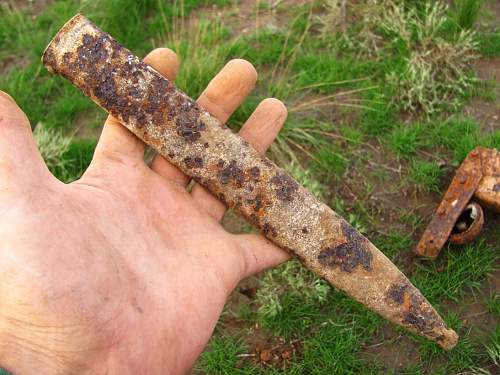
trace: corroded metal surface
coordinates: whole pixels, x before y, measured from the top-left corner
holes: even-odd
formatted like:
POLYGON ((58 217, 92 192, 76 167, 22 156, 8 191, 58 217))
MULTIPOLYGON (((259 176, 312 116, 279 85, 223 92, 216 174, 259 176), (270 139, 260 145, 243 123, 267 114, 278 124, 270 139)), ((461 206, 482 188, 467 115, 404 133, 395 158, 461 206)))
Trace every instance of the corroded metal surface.
POLYGON ((481 162, 481 166, 483 177, 474 195, 475 199, 480 202, 483 206, 494 210, 500 213, 500 153, 497 149, 477 148, 481 162))
POLYGON ((81 15, 77 15, 64 26, 45 51, 42 61, 49 69, 64 76, 121 122, 132 132, 170 161, 261 230, 267 238, 294 254, 306 267, 387 319, 435 341, 448 350, 455 345, 458 337, 454 331, 448 329, 441 318, 421 294, 393 264, 378 249, 327 206, 321 202, 270 160, 261 156, 245 141, 236 135, 154 70, 81 15))
POLYGON ((432 258, 436 258, 449 237, 455 224, 476 190, 482 178, 482 172, 480 166, 479 154, 470 155, 472 157, 467 157, 457 171, 449 187, 429 224, 416 247, 416 254, 432 258))
POLYGON ((480 233, 483 227, 484 223, 484 214, 482 209, 480 205, 475 202, 471 202, 466 207, 463 214, 465 214, 468 216, 462 220, 458 220, 454 227, 454 231, 449 238, 449 242, 455 244, 460 245, 468 243, 475 239, 480 233), (466 222, 470 220, 470 223, 466 222))
MULTIPOLYGON (((457 171, 449 187, 414 251, 419 255, 435 259, 444 245, 448 240, 460 216, 473 196, 482 204, 500 212, 500 154, 497 150, 477 147, 468 154, 457 171)), ((471 227, 462 235, 454 235, 451 239, 456 243, 466 243, 479 234, 483 224, 482 210, 480 211, 481 217, 473 222, 471 227)))

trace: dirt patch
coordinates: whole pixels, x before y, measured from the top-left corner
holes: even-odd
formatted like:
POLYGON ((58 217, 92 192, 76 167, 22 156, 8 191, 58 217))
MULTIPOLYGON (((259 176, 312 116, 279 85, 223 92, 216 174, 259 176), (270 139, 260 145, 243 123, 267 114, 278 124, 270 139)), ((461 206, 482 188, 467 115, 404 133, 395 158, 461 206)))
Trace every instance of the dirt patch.
POLYGON ((254 364, 262 368, 271 368, 285 370, 290 367, 290 363, 297 360, 299 358, 302 347, 302 343, 298 340, 287 341, 280 337, 269 336, 257 329, 249 339, 250 349, 251 349, 247 356, 242 362, 250 360, 254 364))
POLYGON ((473 118, 487 130, 492 132, 500 129, 500 62, 500 58, 482 58, 473 65, 473 68, 478 78, 487 82, 491 82, 496 86, 493 88, 496 99, 494 102, 488 101, 478 97, 473 98, 464 108, 464 113, 473 118))
POLYGON ((11 7, 10 8, 14 9, 18 9, 26 11, 35 16, 39 14, 49 5, 54 2, 51 0, 35 0, 37 1, 31 0, 8 0, 4 2, 11 7))
POLYGON ((500 2, 496 0, 488 0, 484 2, 482 16, 479 22, 479 29, 483 31, 496 31, 498 28, 498 21, 500 18, 500 2))
POLYGON ((259 4, 263 4, 262 9, 259 9, 258 1, 252 0, 241 0, 237 7, 233 8, 232 11, 233 16, 227 20, 227 23, 236 35, 246 35, 264 27, 272 27, 277 25, 276 11, 270 8, 272 6, 269 2, 263 1, 259 4))
POLYGON ((286 27, 289 21, 292 17, 292 12, 288 11, 295 7, 300 6, 313 2, 310 0, 263 0, 258 1, 254 0, 241 0, 237 8, 237 18, 233 19, 234 23, 230 21, 229 24, 237 34, 246 35, 264 27, 286 27))
POLYGON ((490 102, 484 100, 480 98, 473 98, 466 106, 464 109, 464 113, 478 122, 486 131, 492 132, 496 130, 500 130, 500 103, 490 102))
MULTIPOLYGON (((484 303, 478 301, 473 303, 464 305, 462 304, 452 307, 452 311, 460 311, 460 315, 462 318, 462 324, 466 327, 470 328, 473 336, 478 336, 483 339, 480 341, 485 341, 488 336, 494 331, 498 323, 498 319, 488 312, 487 308, 484 303)), ((500 277, 499 272, 495 276, 497 284, 500 277)))
POLYGON ((10 56, 0 59, 0 75, 5 75, 9 74, 12 70, 16 69, 21 70, 27 68, 30 63, 30 58, 24 54, 20 54, 22 55, 10 56))
POLYGON ((474 69, 478 77, 483 80, 492 80, 497 82, 497 84, 500 84, 500 57, 496 57, 494 58, 483 58, 479 60, 473 65, 473 69, 474 69))
POLYGON ((97 109, 89 112, 83 113, 79 113, 74 121, 74 137, 80 139, 99 139, 102 129, 102 125, 99 125, 104 123, 106 116, 103 112, 97 109))
POLYGON ((247 221, 237 214, 232 210, 228 210, 224 216, 222 222, 223 227, 229 232, 235 234, 246 233, 256 231, 251 225, 246 222, 247 221))
POLYGON ((261 329, 258 323, 249 326, 248 321, 237 318, 237 312, 243 306, 249 307, 254 313, 257 306, 253 303, 259 286, 259 281, 257 277, 249 277, 241 282, 230 296, 224 309, 234 316, 224 320, 223 326, 225 335, 239 334, 246 330, 245 341, 248 346, 248 350, 244 353, 237 355, 240 359, 237 365, 237 369, 249 365, 256 366, 266 369, 280 369, 285 370, 290 367, 290 362, 299 360, 302 347, 301 340, 296 340, 288 341, 281 337, 272 336, 261 329))
POLYGON ((311 2, 311 0, 277 0, 273 1, 267 0, 241 0, 232 6, 220 7, 214 5, 202 7, 193 12, 188 21, 188 29, 193 26, 202 19, 207 19, 212 20, 218 18, 222 19, 225 26, 232 30, 234 38, 245 35, 251 34, 258 30, 267 28, 271 29, 276 28, 288 27, 289 21, 293 18, 293 14, 289 10, 294 7, 306 4, 311 2))
POLYGON ((413 213, 423 216, 430 216, 439 200, 439 194, 416 191, 412 186, 403 186, 403 172, 407 167, 407 162, 398 160, 394 155, 383 149, 377 141, 369 141, 364 147, 353 151, 350 158, 352 162, 341 182, 331 186, 330 194, 344 199, 348 211, 355 210, 357 203, 362 203, 375 221, 373 225, 377 227, 378 232, 386 235, 392 230, 412 229, 400 220, 402 213, 413 213), (388 181, 397 182, 389 185, 388 181))
POLYGON ((411 366, 416 365, 420 362, 419 348, 419 344, 404 335, 399 335, 395 330, 393 325, 387 323, 380 329, 380 333, 367 345, 361 353, 361 357, 368 360, 379 362, 388 370, 400 370, 411 366))

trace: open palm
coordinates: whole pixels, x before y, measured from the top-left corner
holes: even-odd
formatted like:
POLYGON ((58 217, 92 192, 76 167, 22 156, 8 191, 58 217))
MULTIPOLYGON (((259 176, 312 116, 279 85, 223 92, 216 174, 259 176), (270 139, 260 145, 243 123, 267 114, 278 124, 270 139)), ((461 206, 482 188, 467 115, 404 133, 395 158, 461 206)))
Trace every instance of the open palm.
MULTIPOLYGON (((228 295, 241 279, 286 260, 288 255, 259 235, 231 235, 219 225, 226 207, 200 186, 196 185, 188 192, 189 178, 158 155, 149 167, 143 160, 144 145, 113 118, 107 119, 90 167, 79 181, 66 185, 55 179, 46 168, 35 145, 27 118, 10 97, 0 92, 0 285, 0 365, 18 374, 180 374, 190 368, 208 341, 228 295)), ((253 67, 244 60, 232 60, 210 83, 197 102, 224 123, 254 86, 257 76, 253 67)), ((276 136, 286 117, 286 109, 277 99, 266 99, 257 108, 239 133, 263 153, 276 136)), ((156 49, 144 59, 169 79, 174 79, 179 65, 176 55, 168 49, 156 49)))

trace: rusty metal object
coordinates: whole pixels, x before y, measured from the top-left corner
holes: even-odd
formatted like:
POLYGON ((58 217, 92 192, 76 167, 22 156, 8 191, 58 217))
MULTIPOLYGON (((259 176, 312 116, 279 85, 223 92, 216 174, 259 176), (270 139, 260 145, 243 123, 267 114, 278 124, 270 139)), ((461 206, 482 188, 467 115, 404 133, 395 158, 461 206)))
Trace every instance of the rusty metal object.
POLYGON ((43 63, 52 71, 64 76, 102 107, 119 120, 133 133, 261 230, 264 235, 279 246, 293 253, 306 267, 387 319, 439 343, 444 349, 451 349, 456 344, 458 337, 454 331, 447 328, 445 323, 429 303, 388 258, 343 219, 310 193, 270 160, 261 156, 245 141, 235 134, 153 69, 81 15, 77 15, 62 28, 44 52, 43 63))
POLYGON ((475 202, 470 202, 467 206, 458 220, 449 238, 449 242, 458 245, 469 243, 479 235, 484 225, 484 214, 481 206, 475 202))
POLYGON ((416 250, 417 254, 431 258, 435 258, 448 239, 452 231, 455 224, 469 202, 477 188, 482 178, 482 173, 481 168, 478 168, 479 155, 475 154, 471 157, 467 157, 457 171, 456 174, 435 213, 431 221, 417 245, 416 250))
POLYGON ((475 200, 479 202, 485 207, 500 213, 500 153, 497 149, 477 148, 481 161, 481 168, 483 175, 483 177, 474 195, 475 200))
POLYGON ((459 168, 435 213, 414 251, 419 255, 435 259, 444 245, 448 241, 458 244, 468 243, 479 234, 482 228, 484 219, 481 207, 475 203, 477 216, 470 224, 469 228, 462 233, 451 234, 461 215, 463 215, 472 197, 480 203, 495 210, 500 212, 500 153, 495 149, 477 147, 468 154, 459 168))

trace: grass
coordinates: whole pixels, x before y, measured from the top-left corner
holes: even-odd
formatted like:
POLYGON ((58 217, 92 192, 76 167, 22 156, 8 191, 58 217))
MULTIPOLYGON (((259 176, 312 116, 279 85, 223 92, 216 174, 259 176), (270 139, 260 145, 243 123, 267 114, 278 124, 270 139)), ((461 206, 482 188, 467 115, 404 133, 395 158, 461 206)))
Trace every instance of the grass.
POLYGON ((276 334, 289 338, 305 332, 317 314, 317 308, 325 301, 330 289, 326 284, 301 266, 296 260, 269 271, 262 277, 256 299, 258 306, 258 319, 262 326, 276 334))
POLYGON ((486 303, 488 311, 496 316, 500 316, 500 294, 498 291, 494 291, 488 299, 486 303))
POLYGON ((416 159, 412 161, 410 168, 410 172, 408 177, 409 181, 415 185, 419 189, 426 192, 430 191, 439 192, 439 188, 440 180, 442 173, 440 166, 434 161, 430 162, 423 160, 416 159))
MULTIPOLYGON (((228 306, 212 339, 196 366, 195 374, 410 374, 492 373, 500 360, 499 329, 486 338, 479 335, 480 327, 462 325, 461 307, 475 300, 490 317, 499 317, 498 293, 486 293, 490 275, 497 272, 499 247, 496 235, 487 229, 479 240, 465 246, 448 246, 436 262, 417 261, 409 255, 452 173, 475 146, 500 147, 500 133, 495 125, 467 114, 463 109, 468 100, 498 102, 493 82, 478 82, 470 66, 474 59, 500 56, 500 33, 482 28, 482 0, 456 0, 449 8, 442 2, 378 1, 348 2, 345 14, 336 10, 341 1, 314 1, 291 7, 282 2, 259 1, 249 11, 233 0, 179 0, 169 3, 153 0, 99 0, 94 2, 54 0, 33 16, 29 7, 21 9, 4 4, 0 6, 0 89, 10 92, 30 117, 39 147, 51 171, 65 183, 79 178, 90 162, 97 141, 94 136, 82 139, 76 127, 99 128, 105 114, 64 80, 48 74, 39 62, 40 55, 54 32, 77 11, 83 12, 134 52, 143 55, 156 46, 168 46, 179 54, 183 63, 175 84, 195 98, 218 71, 230 58, 245 58, 253 63, 260 74, 256 89, 229 120, 228 125, 236 131, 264 97, 275 96, 286 102, 290 116, 269 155, 370 239, 407 274, 462 336, 457 349, 445 354, 434 344, 397 329, 312 274, 294 260, 258 276, 256 296, 246 302, 228 306), (248 355, 254 354, 253 335, 299 345, 292 358, 271 365, 248 355), (365 356, 368 347, 379 344, 409 360, 402 368, 389 368, 386 362, 365 356), (242 11, 248 11, 251 18, 244 33, 240 29, 242 11), (256 29, 253 16, 265 21, 256 29)), ((485 224, 487 228, 499 224, 495 217, 485 224)))
POLYGON ((440 146, 446 148, 452 155, 452 160, 454 165, 461 163, 468 153, 477 146, 500 148, 500 131, 495 131, 485 136, 478 123, 470 119, 464 118, 465 119, 456 118, 433 125, 430 130, 428 144, 432 146, 440 146))
POLYGON ((455 24, 462 29, 472 29, 475 25, 479 17, 480 12, 484 2, 483 0, 457 0, 453 2, 453 6, 451 17, 455 24))
POLYGON ((341 179, 347 167, 349 162, 346 158, 342 156, 341 150, 332 146, 326 146, 321 148, 314 154, 314 158, 311 167, 313 172, 316 172, 316 174, 330 180, 334 178, 341 179))
POLYGON ((439 261, 428 264, 422 263, 418 265, 418 271, 412 279, 415 284, 431 302, 436 303, 443 300, 457 301, 468 291, 476 291, 480 289, 483 280, 493 273, 495 269, 495 262, 497 258, 497 248, 488 244, 483 240, 479 240, 474 243, 463 246, 459 251, 449 249, 439 261))
POLYGON ((486 353, 491 360, 493 366, 500 366, 500 326, 497 325, 497 326, 494 332, 492 333, 488 344, 485 345, 486 353))
POLYGON ((388 147, 393 150, 399 158, 408 159, 416 154, 417 150, 422 146, 424 141, 423 138, 424 136, 423 127, 418 123, 411 126, 401 125, 393 130, 388 137, 388 147))
POLYGON ((395 261, 397 255, 401 253, 410 249, 413 243, 411 236, 405 233, 396 230, 392 230, 386 235, 382 235, 376 242, 377 247, 387 256, 392 260, 395 261))
MULTIPOLYGON (((470 72, 469 63, 476 58, 478 46, 477 38, 475 32, 464 25, 468 22, 475 22, 480 8, 478 1, 464 0, 457 3, 451 16, 445 3, 438 1, 428 1, 408 3, 402 1, 384 0, 382 1, 369 1, 353 6, 352 12, 361 18, 361 27, 354 27, 355 33, 346 32, 342 36, 354 55, 360 55, 371 58, 358 60, 370 65, 379 73, 386 73, 384 78, 390 89, 392 98, 391 103, 394 107, 429 117, 440 112, 456 109, 463 104, 465 94, 472 88, 475 81, 470 72), (384 63, 377 66, 374 59, 384 63), (474 14, 474 4, 478 9, 474 14)), ((354 61, 354 66, 360 65, 354 61)))
POLYGON ((294 338, 303 336, 311 327, 315 319, 319 316, 317 310, 317 305, 313 303, 305 303, 302 293, 285 292, 277 298, 276 305, 271 303, 263 304, 260 313, 260 318, 262 327, 274 335, 283 337, 289 340, 294 338))
POLYGON ((458 316, 453 314, 446 317, 448 324, 456 329, 461 334, 461 338, 455 349, 448 354, 444 354, 434 343, 424 342, 420 348, 420 356, 426 361, 429 368, 435 368, 436 374, 455 374, 464 371, 470 370, 476 365, 481 362, 483 356, 480 350, 478 350, 478 343, 474 343, 470 336, 470 331, 461 326, 460 320, 458 316), (446 361, 444 366, 438 362, 446 361))
POLYGON ((72 139, 71 137, 63 135, 60 131, 49 129, 43 124, 39 123, 35 128, 33 133, 38 147, 43 158, 50 171, 60 180, 66 182, 70 182, 80 178, 91 162, 94 149, 96 145, 96 141, 91 139, 72 139))
POLYGON ((436 190, 440 173, 436 162, 442 158, 450 159, 451 165, 456 168, 471 151, 478 146, 498 148, 500 144, 500 131, 494 131, 486 135, 482 130, 477 122, 470 118, 452 117, 446 120, 437 120, 426 122, 418 122, 411 124, 400 124, 392 129, 385 138, 388 147, 398 159, 411 161, 410 170, 410 178, 414 183, 429 182, 428 190, 436 190), (426 162, 414 158, 418 155, 430 155, 436 159, 426 162))
POLYGON ((351 374, 358 373, 363 369, 363 364, 357 353, 360 349, 362 340, 361 336, 361 332, 348 323, 344 325, 327 322, 310 339, 305 342, 304 347, 302 368, 308 373, 316 375, 323 374, 351 374))
POLYGON ((33 134, 41 154, 47 166, 52 172, 52 173, 61 175, 65 173, 67 167, 72 161, 62 157, 67 153, 71 140, 69 137, 64 136, 61 132, 57 132, 46 128, 41 122, 35 128, 33 134))
POLYGON ((232 337, 226 337, 222 338, 215 336, 211 341, 206 351, 202 355, 197 366, 208 374, 219 374, 224 375, 235 374, 235 368, 239 360, 237 356, 245 351, 246 347, 243 340, 232 337))
POLYGON ((500 56, 500 32, 491 33, 485 33, 480 35, 479 40, 479 45, 480 51, 483 56, 490 57, 496 57, 500 56))

